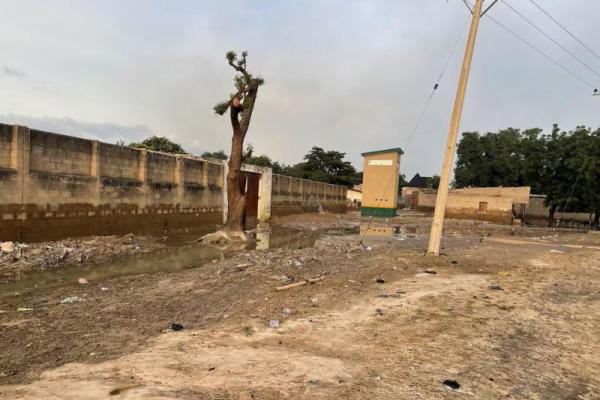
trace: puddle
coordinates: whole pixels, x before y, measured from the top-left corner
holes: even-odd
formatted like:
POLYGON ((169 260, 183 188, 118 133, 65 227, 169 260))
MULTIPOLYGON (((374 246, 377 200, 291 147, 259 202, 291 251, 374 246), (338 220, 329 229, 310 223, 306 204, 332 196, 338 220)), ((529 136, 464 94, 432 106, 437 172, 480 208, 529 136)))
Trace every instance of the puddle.
POLYGON ((250 242, 246 247, 229 250, 208 246, 197 242, 189 243, 180 238, 177 245, 170 242, 170 247, 146 253, 123 256, 114 261, 102 264, 76 264, 68 265, 49 271, 38 271, 21 274, 20 279, 0 286, 0 297, 14 296, 16 291, 21 295, 35 290, 52 288, 77 284, 77 280, 81 277, 92 283, 119 276, 141 274, 150 274, 160 272, 172 272, 196 267, 237 254, 241 251, 255 249, 260 250, 264 249, 287 248, 295 249, 312 247, 317 239, 321 236, 322 232, 290 229, 278 227, 267 228, 263 226, 256 230, 256 242, 250 242))

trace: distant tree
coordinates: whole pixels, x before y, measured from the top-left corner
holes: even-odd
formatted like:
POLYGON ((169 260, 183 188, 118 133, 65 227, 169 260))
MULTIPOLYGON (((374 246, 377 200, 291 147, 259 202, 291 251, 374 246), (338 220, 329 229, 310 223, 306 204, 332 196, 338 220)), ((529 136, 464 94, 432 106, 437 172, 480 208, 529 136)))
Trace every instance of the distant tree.
POLYGON ((437 189, 439 188, 440 178, 440 176, 439 175, 435 175, 433 176, 427 179, 427 180, 426 184, 428 188, 437 189))
POLYGON ((598 226, 600 218, 600 143, 600 129, 593 131, 583 126, 577 127, 574 131, 563 132, 555 124, 551 134, 545 135, 537 128, 522 131, 511 128, 494 133, 489 132, 484 135, 474 132, 464 133, 458 146, 458 156, 455 171, 455 187, 514 186, 530 186, 533 193, 546 194, 545 204, 549 207, 549 225, 553 222, 557 212, 588 212, 594 215, 594 225, 598 226))
POLYGON ((169 139, 165 137, 153 136, 146 139, 140 143, 130 143, 129 147, 141 149, 145 149, 155 151, 167 153, 178 154, 188 154, 179 144, 173 142, 169 139))
POLYGON ((344 161, 345 153, 334 151, 325 151, 324 149, 314 146, 309 153, 304 156, 304 162, 297 164, 291 168, 291 174, 300 178, 342 185, 351 186, 357 182, 358 175, 356 170, 349 161, 344 161))
POLYGON ((264 84, 264 80, 249 73, 247 69, 247 51, 242 52, 240 57, 233 51, 229 51, 226 55, 227 62, 236 72, 234 83, 236 92, 229 96, 228 100, 217 104, 213 108, 218 115, 222 115, 229 111, 233 134, 231 152, 227 177, 227 194, 228 208, 226 229, 241 237, 246 238, 244 234, 244 215, 246 207, 246 197, 241 191, 241 166, 244 159, 243 151, 245 137, 249 128, 252 115, 257 97, 259 87, 264 84))
POLYGON ((209 159, 226 160, 228 159, 228 155, 226 154, 224 150, 218 150, 220 151, 212 152, 206 151, 201 154, 201 158, 209 159))

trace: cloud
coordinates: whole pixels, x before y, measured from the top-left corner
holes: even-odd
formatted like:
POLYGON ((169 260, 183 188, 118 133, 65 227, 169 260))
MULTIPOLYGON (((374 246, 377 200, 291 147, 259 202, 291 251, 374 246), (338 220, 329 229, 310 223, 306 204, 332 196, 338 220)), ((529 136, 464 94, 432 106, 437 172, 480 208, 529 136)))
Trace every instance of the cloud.
POLYGON ((35 117, 10 114, 0 115, 0 120, 4 123, 22 125, 34 129, 98 140, 110 143, 115 143, 119 140, 123 140, 127 142, 140 141, 152 135, 151 129, 143 125, 137 125, 129 126, 112 123, 101 123, 80 121, 67 117, 62 118, 44 117, 35 117))
POLYGON ((1 75, 14 78, 17 79, 23 79, 27 77, 26 73, 14 67, 7 65, 3 64, 0 70, 1 75))

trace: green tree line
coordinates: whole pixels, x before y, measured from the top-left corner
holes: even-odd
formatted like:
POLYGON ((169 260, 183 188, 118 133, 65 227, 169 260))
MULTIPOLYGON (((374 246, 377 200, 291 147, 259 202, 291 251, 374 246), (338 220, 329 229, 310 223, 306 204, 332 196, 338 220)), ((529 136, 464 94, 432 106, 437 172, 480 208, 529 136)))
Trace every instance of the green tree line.
POLYGON ((600 129, 592 130, 582 125, 571 131, 561 131, 555 124, 552 133, 546 134, 539 128, 523 130, 510 128, 484 134, 476 132, 464 132, 458 145, 457 154, 457 161, 454 173, 454 186, 458 188, 468 187, 511 186, 530 186, 533 193, 546 195, 546 204, 550 209, 549 219, 553 221, 556 211, 594 213, 594 225, 598 226, 600 214, 600 129))
MULTIPOLYGON (((351 186, 362 182, 362 172, 357 172, 350 162, 345 159, 346 153, 331 150, 327 151, 320 147, 313 147, 304 157, 302 162, 291 165, 274 161, 268 155, 254 155, 254 148, 250 143, 244 152, 243 159, 246 164, 269 167, 277 174, 340 185, 351 186)), ((188 154, 181 146, 165 137, 153 136, 139 143, 130 143, 129 147, 138 148, 176 154, 188 154)), ((201 158, 227 160, 228 156, 223 149, 216 151, 206 151, 201 154, 201 158)), ((124 145, 124 141, 117 144, 124 145)))

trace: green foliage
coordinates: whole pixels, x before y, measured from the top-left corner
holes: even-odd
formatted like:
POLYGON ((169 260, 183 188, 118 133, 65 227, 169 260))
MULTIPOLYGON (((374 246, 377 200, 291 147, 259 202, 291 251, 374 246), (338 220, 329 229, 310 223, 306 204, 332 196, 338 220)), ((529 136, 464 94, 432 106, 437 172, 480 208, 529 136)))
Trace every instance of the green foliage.
POLYGON ((474 132, 465 132, 458 146, 458 157, 455 170, 455 187, 514 186, 531 186, 533 193, 545 194, 547 206, 563 211, 595 212, 597 217, 600 212, 600 130, 592 131, 585 127, 578 127, 573 131, 561 132, 555 124, 552 134, 544 135, 541 129, 536 128, 523 131, 511 128, 494 133, 489 132, 484 135, 474 132))
POLYGON ((178 154, 188 154, 179 144, 173 142, 165 137, 152 136, 152 137, 146 139, 140 143, 130 143, 129 147, 144 149, 161 152, 167 153, 178 154))
POLYGON ((438 189, 439 187, 440 180, 440 176, 439 175, 435 175, 427 179, 427 183, 426 181, 427 188, 438 189))
POLYGON ((226 160, 228 159, 228 155, 226 154, 224 150, 220 150, 215 152, 210 152, 206 151, 201 154, 201 158, 208 159, 226 160))
POLYGON ((222 115, 226 112, 229 107, 230 103, 229 101, 225 102, 221 102, 215 105, 213 108, 216 114, 221 115, 222 115))
POLYGON ((254 76, 246 70, 248 51, 243 51, 240 56, 234 51, 228 51, 225 57, 227 61, 238 73, 234 78, 234 85, 236 92, 230 95, 229 100, 218 103, 213 107, 213 109, 217 115, 223 115, 230 107, 234 98, 237 98, 241 104, 250 91, 254 91, 258 89, 258 87, 264 84, 264 79, 259 76, 254 76))
POLYGON ((351 186, 359 182, 357 172, 350 162, 344 160, 345 153, 334 151, 325 151, 324 149, 314 146, 309 153, 304 156, 304 162, 297 164, 291 168, 290 174, 300 178, 342 185, 351 186))

